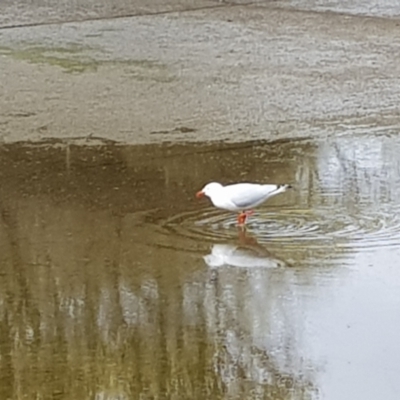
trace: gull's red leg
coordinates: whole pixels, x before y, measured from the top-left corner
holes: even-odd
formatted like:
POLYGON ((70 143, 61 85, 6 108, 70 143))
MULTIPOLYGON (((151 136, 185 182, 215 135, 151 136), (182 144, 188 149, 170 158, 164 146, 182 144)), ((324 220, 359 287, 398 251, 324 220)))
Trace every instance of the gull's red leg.
POLYGON ((248 210, 246 211, 242 211, 238 216, 238 224, 241 225, 245 225, 247 219, 250 215, 254 214, 254 211, 252 210, 248 210))
POLYGON ((238 225, 242 225, 241 226, 245 224, 247 218, 247 214, 245 212, 241 212, 238 216, 237 221, 238 221, 238 225))

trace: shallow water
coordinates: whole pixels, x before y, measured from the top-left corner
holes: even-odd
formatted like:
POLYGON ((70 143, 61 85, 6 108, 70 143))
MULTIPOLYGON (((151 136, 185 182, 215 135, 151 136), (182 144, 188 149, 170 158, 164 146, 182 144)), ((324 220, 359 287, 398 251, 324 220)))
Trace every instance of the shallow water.
POLYGON ((140 146, 95 145, 55 143, 39 145, 15 144, 0 148, 0 276, 0 399, 9 399, 263 399, 397 399, 399 390, 400 350, 397 337, 400 326, 400 220, 400 140, 396 134, 376 136, 355 136, 315 142, 305 140, 265 143, 140 146), (195 200, 194 193, 211 179, 227 183, 240 180, 291 183, 295 188, 269 201, 251 217, 247 231, 237 230, 234 215, 213 209, 208 202, 195 200))

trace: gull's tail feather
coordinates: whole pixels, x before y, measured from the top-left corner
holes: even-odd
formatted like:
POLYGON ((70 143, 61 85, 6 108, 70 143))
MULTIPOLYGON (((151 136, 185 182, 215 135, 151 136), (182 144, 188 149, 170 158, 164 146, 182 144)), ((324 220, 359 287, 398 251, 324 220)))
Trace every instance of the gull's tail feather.
POLYGON ((293 186, 289 184, 280 184, 282 185, 277 185, 275 190, 273 191, 273 195, 285 192, 286 190, 294 188, 293 187, 293 186))

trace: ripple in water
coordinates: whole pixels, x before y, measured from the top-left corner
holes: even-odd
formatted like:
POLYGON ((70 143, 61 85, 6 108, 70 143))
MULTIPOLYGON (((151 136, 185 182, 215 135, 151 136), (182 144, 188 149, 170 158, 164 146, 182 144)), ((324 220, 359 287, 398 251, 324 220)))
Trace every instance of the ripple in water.
MULTIPOLYGON (((309 248, 314 247, 329 247, 336 246, 349 249, 366 248, 374 248, 386 246, 398 246, 400 235, 400 210, 385 213, 381 210, 376 214, 351 216, 343 210, 321 209, 315 211, 295 208, 286 208, 282 209, 258 211, 251 217, 247 226, 249 230, 256 236, 259 243, 269 244, 273 243, 297 247, 303 244, 309 248)), ((207 208, 201 210, 180 214, 166 220, 162 224, 163 228, 175 234, 201 241, 213 242, 221 240, 232 240, 237 236, 236 215, 222 212, 219 210, 207 208)))

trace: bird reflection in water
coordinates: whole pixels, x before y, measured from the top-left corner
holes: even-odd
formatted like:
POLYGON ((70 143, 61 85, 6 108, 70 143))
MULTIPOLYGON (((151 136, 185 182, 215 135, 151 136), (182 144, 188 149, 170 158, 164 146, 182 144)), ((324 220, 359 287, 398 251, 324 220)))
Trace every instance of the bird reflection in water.
POLYGON ((238 231, 238 240, 236 243, 216 244, 212 245, 211 253, 203 257, 204 260, 209 267, 213 268, 225 266, 244 268, 274 268, 283 267, 287 265, 285 262, 277 258, 273 255, 263 246, 259 244, 256 237, 247 234, 246 230, 239 228, 238 231))

